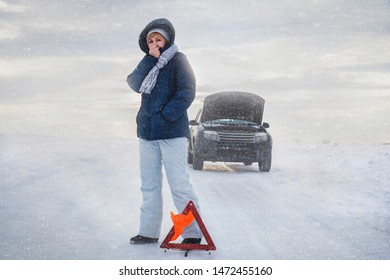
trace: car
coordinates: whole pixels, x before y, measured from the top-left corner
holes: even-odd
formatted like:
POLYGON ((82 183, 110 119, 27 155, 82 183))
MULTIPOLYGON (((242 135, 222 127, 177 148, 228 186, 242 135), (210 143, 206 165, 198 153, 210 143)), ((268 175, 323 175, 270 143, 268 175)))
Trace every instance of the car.
POLYGON ((269 172, 271 168, 272 156, 272 149, 273 141, 271 135, 268 133, 269 123, 262 122, 265 100, 261 97, 253 93, 236 91, 226 91, 212 94, 207 96, 204 100, 203 106, 198 112, 195 119, 189 121, 190 133, 188 144, 188 153, 187 157, 188 163, 193 165, 193 170, 202 170, 204 165, 204 161, 221 162, 241 162, 248 166, 257 161, 260 172, 269 172))

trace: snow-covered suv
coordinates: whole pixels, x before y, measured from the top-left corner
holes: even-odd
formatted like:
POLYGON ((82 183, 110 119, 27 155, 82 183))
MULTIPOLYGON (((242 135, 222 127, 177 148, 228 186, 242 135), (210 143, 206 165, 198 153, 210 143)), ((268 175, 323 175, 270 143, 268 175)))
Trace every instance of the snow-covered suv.
POLYGON ((242 162, 246 165, 250 165, 254 162, 258 162, 259 171, 263 172, 267 172, 271 169, 272 153, 272 138, 266 129, 269 128, 269 124, 262 121, 265 100, 261 97, 251 92, 222 92, 211 94, 204 99, 203 108, 200 109, 195 119, 189 122, 191 133, 188 146, 188 163, 193 165, 194 170, 202 170, 204 161, 223 162, 242 162))

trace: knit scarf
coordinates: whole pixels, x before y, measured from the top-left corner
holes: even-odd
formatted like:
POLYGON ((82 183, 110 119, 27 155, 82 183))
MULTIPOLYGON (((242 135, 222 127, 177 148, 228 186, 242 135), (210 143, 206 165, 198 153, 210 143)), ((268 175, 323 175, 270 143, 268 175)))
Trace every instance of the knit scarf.
POLYGON ((150 94, 156 83, 159 73, 160 69, 164 67, 174 56, 177 52, 178 51, 178 47, 174 44, 170 47, 160 55, 156 64, 150 71, 143 81, 141 86, 140 89, 140 93, 150 94))

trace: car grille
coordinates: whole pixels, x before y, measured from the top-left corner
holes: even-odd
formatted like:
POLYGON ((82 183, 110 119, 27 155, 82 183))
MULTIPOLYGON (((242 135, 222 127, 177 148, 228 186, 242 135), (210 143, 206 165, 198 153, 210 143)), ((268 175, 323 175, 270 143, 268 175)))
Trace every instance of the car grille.
POLYGON ((254 143, 254 133, 233 132, 218 132, 219 136, 220 142, 230 142, 249 143, 254 143))

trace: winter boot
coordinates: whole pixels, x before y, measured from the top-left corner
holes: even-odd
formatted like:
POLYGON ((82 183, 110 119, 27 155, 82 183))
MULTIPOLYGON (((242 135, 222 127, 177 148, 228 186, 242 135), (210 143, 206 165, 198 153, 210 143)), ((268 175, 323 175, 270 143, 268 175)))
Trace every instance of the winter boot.
POLYGON ((200 244, 201 242, 201 238, 185 238, 184 240, 183 238, 182 244, 200 244))
POLYGON ((141 235, 137 235, 137 236, 131 238, 130 241, 131 244, 147 244, 154 243, 158 242, 158 238, 154 238, 146 237, 141 235))

